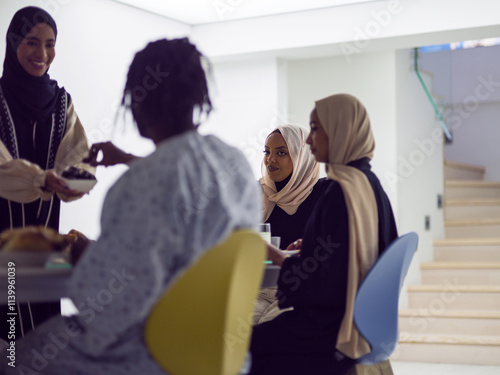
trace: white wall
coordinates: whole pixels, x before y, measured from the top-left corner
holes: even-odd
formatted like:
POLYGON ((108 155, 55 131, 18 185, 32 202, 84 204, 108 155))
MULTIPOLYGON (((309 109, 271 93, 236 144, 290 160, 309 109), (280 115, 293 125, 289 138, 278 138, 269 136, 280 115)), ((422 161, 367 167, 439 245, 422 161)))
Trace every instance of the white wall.
POLYGON ((309 115, 314 106, 314 101, 336 93, 349 93, 359 98, 366 107, 370 117, 376 144, 375 152, 372 164, 375 172, 379 177, 390 198, 396 213, 398 204, 397 189, 387 179, 383 178, 388 172, 395 173, 396 163, 396 128, 395 87, 396 83, 394 51, 383 51, 356 55, 350 62, 342 56, 326 58, 288 61, 288 109, 290 117, 296 122, 305 126, 309 125, 309 115))
POLYGON ((262 161, 265 138, 277 125, 287 121, 278 104, 278 63, 276 58, 259 58, 247 59, 240 61, 226 62, 213 64, 213 79, 210 85, 211 95, 215 108, 207 122, 200 127, 200 132, 215 134, 228 143, 241 149, 247 157, 252 167, 256 179, 261 176, 260 166, 262 161))
MULTIPOLYGON (((133 130, 127 131, 117 130, 113 124, 116 109, 121 97, 127 70, 135 52, 144 47, 147 42, 164 37, 184 36, 190 32, 190 27, 110 1, 96 0, 49 0, 29 1, 21 0, 11 1, 1 0, 0 7, 0 47, 2 59, 5 48, 5 35, 11 19, 15 12, 24 6, 33 5, 41 7, 49 11, 56 21, 58 28, 58 34, 55 60, 49 71, 50 75, 71 94, 77 111, 91 142, 111 140, 130 151, 139 154, 148 154, 152 149, 152 145, 147 141, 138 139, 133 130)), ((121 167, 104 168, 100 167, 97 173, 98 183, 91 193, 78 201, 62 205, 60 230, 63 234, 72 228, 80 230, 91 238, 96 238, 100 232, 100 215, 103 199, 107 190, 125 169, 121 167)))
MULTIPOLYGON (((442 131, 432 108, 413 68, 414 63, 412 50, 402 50, 396 52, 396 77, 397 155, 397 173, 395 177, 397 181, 398 199, 398 227, 400 234, 415 230, 419 236, 419 245, 405 283, 407 285, 415 284, 420 282, 420 275, 419 264, 423 262, 429 262, 433 260, 433 239, 444 238, 443 211, 437 207, 437 196, 443 194, 443 144, 442 131), (430 217, 430 230, 425 230, 425 215, 430 217)), ((421 73, 422 77, 427 86, 431 88, 431 80, 429 74, 421 73)), ((403 293, 401 301, 403 307, 406 303, 407 293, 403 293)))
MULTIPOLYGON (((475 34, 474 38, 494 36, 500 31, 498 15, 500 3, 496 0, 382 0, 345 6, 320 9, 304 12, 293 12, 272 16, 230 21, 219 24, 197 25, 193 30, 193 37, 211 57, 222 58, 254 53, 275 53, 279 51, 281 57, 318 57, 317 53, 326 54, 341 54, 350 48, 362 52, 380 49, 410 48, 415 46, 453 41, 464 40, 464 36, 475 34)), ((246 2, 240 2, 242 8, 246 2)), ((238 12, 237 5, 233 12, 238 12)))
POLYGON ((475 110, 468 111, 466 105, 462 104, 453 108, 453 114, 455 122, 459 126, 453 133, 454 138, 452 144, 445 146, 445 157, 449 160, 481 166, 487 169, 483 179, 493 181, 500 181, 500 148, 498 143, 500 142, 500 102, 487 102, 479 104, 475 110))
POLYGON ((500 181, 500 149, 495 141, 500 139, 500 46, 494 46, 424 54, 423 59, 426 69, 433 72, 433 89, 445 96, 446 106, 442 109, 445 120, 452 131, 454 139, 452 143, 445 146, 445 157, 449 160, 482 166, 486 168, 485 179, 490 180, 500 181))
MULTIPOLYGON (((442 238, 444 234, 442 210, 437 208, 437 194, 443 194, 441 130, 423 90, 413 70, 413 55, 411 50, 398 51, 388 50, 357 55, 350 63, 343 57, 336 57, 288 61, 288 101, 289 115, 299 123, 307 124, 315 100, 336 93, 346 92, 357 96, 366 106, 370 116, 376 142, 376 147, 373 162, 373 169, 380 179, 392 203, 400 234, 414 231, 418 233, 420 240, 419 248, 409 273, 406 284, 415 284, 420 281, 419 262, 432 261, 433 253, 432 241, 436 238, 442 238), (431 228, 428 232, 424 227, 424 218, 428 215, 431 219, 431 228)), ((401 306, 406 305, 406 293, 402 293, 401 306)), ((425 81, 430 79, 424 75, 425 81)))
MULTIPOLYGON (((52 1, 49 7, 44 7, 45 1, 29 1, 9 2, 8 7, 1 3, 0 23, 4 28, 4 35, 13 14, 23 6, 34 5, 43 7, 52 14, 58 25, 57 56, 50 70, 51 77, 55 79, 71 93, 78 114, 86 130, 90 143, 111 140, 130 152, 145 155, 152 151, 153 147, 149 141, 141 139, 131 124, 124 129, 123 124, 113 124, 123 88, 128 67, 136 51, 143 48, 147 42, 164 37, 177 37, 189 35, 190 27, 109 1, 95 0, 63 0, 56 8, 52 1)), ((215 108, 208 121, 201 126, 200 131, 217 135, 227 142, 240 148, 249 159, 256 179, 261 175, 260 169, 264 141, 267 135, 279 124, 288 122, 283 106, 278 103, 279 82, 286 85, 285 79, 279 76, 279 61, 272 57, 259 58, 249 58, 212 64, 213 73, 210 82, 211 97, 215 108)), ((64 233, 74 227, 92 238, 97 238, 100 232, 99 218, 106 191, 127 168, 122 166, 106 168, 99 167, 97 173, 98 183, 89 195, 76 202, 62 205, 60 231, 64 233)), ((4 44, 0 44, 0 49, 5 50, 4 44)))
MULTIPOLYGON (((416 158, 439 126, 411 68, 412 63, 408 50, 396 51, 395 47, 410 44, 450 42, 462 37, 497 36, 491 33, 500 32, 493 10, 499 2, 484 0, 475 2, 442 0, 403 1, 401 13, 392 13, 390 22, 384 26, 375 18, 395 1, 382 1, 337 12, 333 10, 224 23, 217 30, 214 25, 191 27, 107 0, 66 0, 12 1, 0 0, 0 35, 4 35, 11 18, 16 10, 27 5, 42 6, 49 10, 58 23, 59 31, 57 50, 58 55, 50 71, 51 75, 72 94, 77 111, 92 142, 111 139, 131 152, 146 154, 152 150, 150 142, 138 142, 134 132, 123 133, 111 126, 123 86, 126 72, 134 53, 149 41, 162 37, 191 36, 203 52, 214 58, 214 81, 211 85, 215 111, 200 131, 214 133, 228 142, 241 148, 249 158, 256 177, 260 175, 261 150, 265 137, 278 123, 293 122, 307 126, 309 113, 316 99, 338 92, 348 92, 359 97, 368 108, 377 142, 373 164, 394 206, 400 232, 415 230, 422 236, 418 259, 430 260, 432 256, 431 239, 442 237, 442 213, 435 208, 436 195, 442 192, 442 150, 439 143, 419 165, 416 158), (360 40, 357 30, 365 30, 375 21, 379 22, 380 32, 367 40, 360 40), (344 42, 360 51, 349 56, 343 55, 340 46, 344 42), (431 231, 424 232, 424 215, 431 215, 431 231), (456 11, 443 18, 440 14, 451 6, 456 11), (336 56, 312 58, 318 52, 336 56), (291 55, 304 57, 298 60, 288 60, 291 55), (464 18, 464 14, 478 14, 482 16, 464 18), (411 157, 414 162, 413 169, 407 166, 411 157), (356 17, 345 17, 348 12, 354 12, 356 17)), ((90 195, 77 202, 63 205, 61 232, 76 228, 94 238, 99 234, 99 218, 103 197, 108 188, 125 169, 120 167, 102 168, 98 170, 99 183, 90 195)), ((490 57, 493 69, 498 60, 495 55, 490 57)), ((5 49, 4 39, 0 37, 0 51, 5 49)), ((494 108, 488 111, 498 119, 494 108)), ((455 135, 457 144, 459 139, 458 129, 455 135)))

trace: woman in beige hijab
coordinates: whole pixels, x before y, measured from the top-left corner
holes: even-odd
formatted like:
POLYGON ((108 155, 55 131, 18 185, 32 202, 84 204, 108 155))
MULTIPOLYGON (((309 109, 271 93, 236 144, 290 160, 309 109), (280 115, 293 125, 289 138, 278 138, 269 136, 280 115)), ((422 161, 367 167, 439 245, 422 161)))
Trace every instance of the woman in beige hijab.
POLYGON ((313 206, 321 192, 321 187, 324 186, 325 178, 319 179, 320 166, 310 152, 306 142, 308 131, 300 125, 288 124, 279 126, 268 135, 265 142, 264 157, 262 163, 262 177, 260 181, 263 193, 263 221, 271 224, 271 231, 273 236, 279 236, 281 240, 281 248, 285 249, 293 242, 301 238, 305 225, 313 206))
MULTIPOLYGON (((295 248, 300 244, 305 225, 317 200, 322 194, 327 179, 323 178, 319 179, 319 166, 306 143, 308 131, 300 125, 292 124, 280 125, 270 133, 266 139, 262 164, 262 177, 260 181, 263 194, 263 221, 271 224, 272 236, 280 237, 280 247, 284 249, 288 247, 295 248)), ((276 297, 276 287, 262 289, 257 299, 256 307, 253 318, 254 325, 272 319, 284 310, 279 309, 276 297)))
POLYGON ((278 284, 279 307, 283 308, 294 307, 273 320, 254 326, 251 347, 253 365, 251 374, 260 375, 283 373, 289 375, 309 373, 317 375, 345 374, 353 368, 356 359, 370 351, 369 344, 360 336, 353 323, 353 304, 357 289, 362 279, 380 254, 398 235, 390 203, 378 179, 371 170, 370 161, 373 155, 374 141, 369 118, 365 108, 355 97, 345 94, 338 94, 317 101, 311 114, 310 125, 311 130, 307 142, 316 161, 326 164, 328 180, 326 189, 315 205, 304 232, 300 256, 287 258, 283 263, 278 284))

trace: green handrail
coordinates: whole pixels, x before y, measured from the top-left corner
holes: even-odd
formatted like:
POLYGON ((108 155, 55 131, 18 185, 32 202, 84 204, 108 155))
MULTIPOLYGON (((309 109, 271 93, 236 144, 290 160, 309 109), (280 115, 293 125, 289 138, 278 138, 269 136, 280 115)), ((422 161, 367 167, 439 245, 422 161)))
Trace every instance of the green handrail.
POLYGON ((414 66, 416 74, 429 100, 442 127, 445 137, 447 143, 452 143, 453 138, 443 119, 441 114, 438 109, 435 103, 420 74, 418 67, 418 48, 414 48, 414 66))

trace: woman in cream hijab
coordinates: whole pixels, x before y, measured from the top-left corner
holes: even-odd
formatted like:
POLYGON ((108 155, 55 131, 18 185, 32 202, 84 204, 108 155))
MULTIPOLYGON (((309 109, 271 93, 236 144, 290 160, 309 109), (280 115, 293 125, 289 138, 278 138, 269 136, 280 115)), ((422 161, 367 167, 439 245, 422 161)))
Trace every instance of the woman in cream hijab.
POLYGON ((311 129, 307 142, 316 160, 326 164, 328 180, 326 189, 315 205, 304 232, 300 256, 287 258, 283 263, 278 284, 279 307, 283 308, 294 307, 272 320, 255 326, 251 344, 253 365, 251 374, 260 375, 282 373, 289 375, 309 373, 317 375, 328 374, 345 374, 353 368, 356 359, 370 351, 369 346, 354 327, 352 314, 354 300, 359 283, 380 254, 398 235, 390 203, 378 179, 371 170, 370 162, 374 149, 374 141, 369 118, 365 108, 355 97, 345 94, 338 94, 317 101, 311 115, 310 125, 311 129))
POLYGON ((263 193, 263 221, 271 224, 272 235, 281 237, 281 247, 285 248, 296 240, 301 238, 306 223, 316 199, 321 193, 321 187, 326 179, 319 179, 319 171, 320 167, 306 144, 306 140, 308 133, 306 129, 298 125, 292 124, 280 125, 268 135, 265 142, 264 157, 262 163, 262 177, 260 181, 263 193))
MULTIPOLYGON (((271 224, 272 235, 280 237, 281 248, 300 248, 300 244, 305 225, 317 200, 321 195, 326 182, 326 178, 319 179, 319 166, 306 143, 308 133, 306 129, 298 125, 292 124, 280 125, 268 135, 265 142, 264 157, 262 163, 262 177, 260 181, 263 193, 263 221, 271 224)), ((255 324, 270 320, 280 314, 283 310, 279 309, 276 297, 276 287, 261 289, 257 299, 253 320, 255 324)))

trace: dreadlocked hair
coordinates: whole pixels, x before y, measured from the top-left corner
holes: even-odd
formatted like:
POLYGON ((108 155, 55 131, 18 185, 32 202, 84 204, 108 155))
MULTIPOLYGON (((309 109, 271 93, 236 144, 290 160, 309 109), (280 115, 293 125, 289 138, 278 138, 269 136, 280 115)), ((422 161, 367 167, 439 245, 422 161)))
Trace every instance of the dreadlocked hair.
POLYGON ((203 65, 210 69, 209 63, 205 58, 187 38, 179 39, 164 39, 149 43, 143 50, 137 52, 129 68, 121 104, 127 110, 134 109, 140 106, 142 112, 146 113, 149 119, 167 124, 177 133, 186 130, 187 123, 198 126, 204 117, 208 116, 212 109, 212 105, 209 95, 207 82, 203 65))

